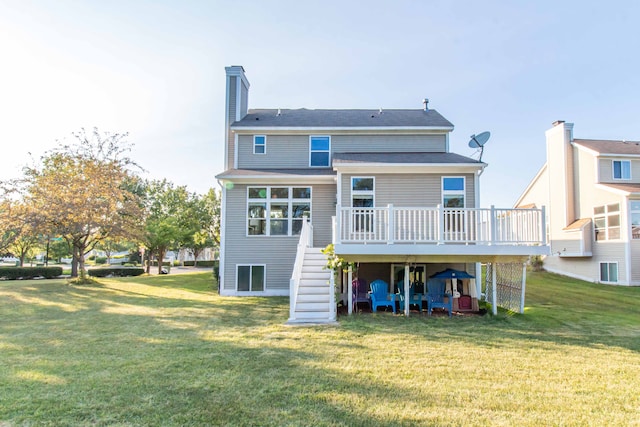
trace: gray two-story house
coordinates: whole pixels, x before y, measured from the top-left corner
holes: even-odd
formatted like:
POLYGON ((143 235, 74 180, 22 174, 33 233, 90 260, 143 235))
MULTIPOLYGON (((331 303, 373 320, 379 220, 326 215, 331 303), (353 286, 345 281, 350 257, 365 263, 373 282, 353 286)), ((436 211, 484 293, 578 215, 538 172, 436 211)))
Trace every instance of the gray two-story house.
MULTIPOLYGON (((337 295, 333 292, 334 274, 323 268, 327 259, 319 250, 332 243, 336 254, 357 266, 357 276, 369 282, 384 278, 391 292, 398 291, 398 282, 424 283, 430 276, 447 268, 453 268, 479 278, 481 262, 523 262, 529 255, 546 253, 543 209, 479 209, 479 179, 486 163, 450 152, 448 138, 454 126, 424 101, 422 108, 402 110, 366 109, 323 110, 295 109, 248 109, 249 83, 241 66, 227 67, 225 171, 216 176, 222 188, 220 291, 221 295, 289 295, 291 299, 291 320, 335 320, 335 298, 344 299, 351 311, 351 283, 356 272, 337 276, 337 295)), ((476 308, 481 289, 479 280, 466 282, 460 290, 471 297, 476 308)))

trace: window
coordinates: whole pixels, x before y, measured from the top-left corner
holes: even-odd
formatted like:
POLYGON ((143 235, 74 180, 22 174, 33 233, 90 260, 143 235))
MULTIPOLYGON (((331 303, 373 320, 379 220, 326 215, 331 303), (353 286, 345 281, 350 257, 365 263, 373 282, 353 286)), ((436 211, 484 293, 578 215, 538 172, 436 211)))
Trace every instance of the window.
POLYGON ((310 167, 328 167, 330 164, 330 136, 310 136, 310 167))
POLYGON ((254 136, 253 145, 253 153, 256 154, 266 154, 266 136, 264 135, 256 135, 254 136))
POLYGON ((311 187, 248 187, 247 214, 247 235, 291 236, 300 234, 304 219, 311 216, 311 187))
POLYGON ((640 239, 640 201, 631 201, 630 204, 631 228, 632 235, 632 239, 640 239))
POLYGON ((442 193, 443 207, 448 208, 465 208, 465 177, 442 177, 442 193))
POLYGON ((620 239, 620 209, 619 204, 611 204, 603 206, 594 207, 594 222, 595 240, 598 241, 620 239))
POLYGON ((357 208, 363 208, 353 211, 352 221, 353 231, 371 231, 375 214, 373 210, 369 209, 374 207, 374 191, 375 179, 372 177, 351 177, 351 187, 352 207, 357 208))
POLYGON ((613 160, 613 180, 631 180, 631 166, 630 161, 626 160, 625 161, 613 160))
POLYGON ((618 283, 618 262, 600 262, 600 282, 618 283))
POLYGON ((352 207, 364 207, 366 208, 374 206, 374 177, 352 177, 352 207))
POLYGON ((256 291, 264 291, 265 281, 265 275, 266 269, 265 265, 237 265, 237 291, 245 292, 256 291))

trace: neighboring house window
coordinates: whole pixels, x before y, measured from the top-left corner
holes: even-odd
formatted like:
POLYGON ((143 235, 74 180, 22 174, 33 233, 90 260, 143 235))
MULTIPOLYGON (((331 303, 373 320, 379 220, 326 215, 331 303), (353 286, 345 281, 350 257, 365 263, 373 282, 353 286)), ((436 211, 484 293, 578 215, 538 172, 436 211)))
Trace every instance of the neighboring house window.
POLYGON ((595 240, 598 241, 620 239, 620 204, 610 204, 604 206, 594 207, 594 218, 595 240))
POLYGON ((352 207, 374 207, 374 185, 375 181, 373 177, 352 177, 351 181, 352 183, 352 207))
POLYGON ((247 234, 251 236, 255 235, 284 236, 296 235, 300 234, 304 219, 311 216, 311 187, 248 187, 247 214, 247 234))
POLYGON ((630 204, 631 209, 630 211, 631 221, 632 239, 640 239, 640 201, 631 201, 630 204))
POLYGON ((631 180, 631 165, 629 160, 622 161, 614 160, 613 163, 613 179, 618 180, 631 180))
POLYGON ((465 177, 442 177, 442 195, 443 207, 448 208, 465 208, 465 177))
POLYGON ((330 164, 330 145, 331 145, 329 136, 310 136, 310 166, 315 167, 328 167, 330 164))
POLYGON ((266 267, 265 265, 237 265, 237 291, 249 292, 250 291, 264 291, 266 267))
POLYGON ((264 135, 256 135, 254 136, 253 149, 253 153, 256 154, 266 154, 266 136, 264 135))
POLYGON ((618 283, 618 262, 600 262, 600 282, 618 283))

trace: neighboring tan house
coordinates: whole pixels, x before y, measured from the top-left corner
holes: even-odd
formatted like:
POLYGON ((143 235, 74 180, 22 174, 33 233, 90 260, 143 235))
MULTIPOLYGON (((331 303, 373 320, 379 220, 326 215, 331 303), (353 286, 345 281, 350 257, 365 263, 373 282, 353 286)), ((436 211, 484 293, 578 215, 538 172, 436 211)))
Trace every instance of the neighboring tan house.
POLYGON ((544 258, 544 268, 549 271, 593 282, 623 285, 640 285, 640 142, 581 139, 573 139, 573 124, 557 121, 546 133, 547 161, 516 203, 516 207, 547 206, 548 239, 551 245, 551 255, 544 258))
MULTIPOLYGON (((357 275, 368 282, 383 278, 389 285, 389 293, 397 292, 399 280, 423 287, 430 276, 447 268, 462 270, 480 279, 480 262, 523 262, 529 255, 549 253, 544 241, 544 209, 479 209, 479 179, 486 163, 449 152, 449 135, 454 126, 424 101, 424 108, 400 110, 374 109, 311 110, 307 109, 248 109, 249 83, 241 66, 227 67, 225 171, 216 176, 222 188, 221 246, 219 287, 221 295, 278 295, 291 297, 291 321, 335 321, 336 297, 333 287, 334 274, 325 269, 326 257, 319 251, 333 242, 336 255, 358 264, 357 275)), ((338 298, 351 303, 353 274, 338 276, 338 298)), ((476 308, 481 289, 479 281, 464 284, 461 290, 473 297, 476 308)), ((521 266, 518 276, 524 278, 521 266)))

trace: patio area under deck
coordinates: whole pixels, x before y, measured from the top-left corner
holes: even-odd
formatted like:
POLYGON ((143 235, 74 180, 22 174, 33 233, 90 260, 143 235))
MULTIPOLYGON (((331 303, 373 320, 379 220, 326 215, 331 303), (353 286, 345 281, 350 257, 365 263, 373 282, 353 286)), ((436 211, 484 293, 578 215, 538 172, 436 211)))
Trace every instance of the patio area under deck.
MULTIPOLYGON (((444 208, 440 206, 433 208, 397 208, 390 205, 385 208, 342 208, 338 206, 334 226, 334 252, 348 262, 363 262, 404 264, 408 274, 409 265, 416 263, 479 263, 522 263, 522 282, 523 300, 526 278, 526 261, 530 255, 549 255, 549 248, 546 239, 545 209, 504 209, 444 208)), ((351 270, 347 277, 350 315, 352 306, 351 300, 353 276, 351 270)), ((407 301, 409 296, 409 284, 407 280, 404 287, 407 301)), ((493 296, 495 296, 496 278, 492 277, 493 296)), ((494 313, 497 313, 496 301, 491 301, 494 313)), ((404 315, 409 316, 409 309, 406 305, 404 315)), ((477 266, 476 276, 480 272, 477 266)))

